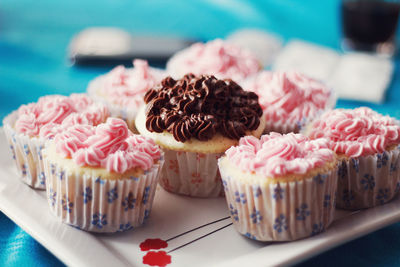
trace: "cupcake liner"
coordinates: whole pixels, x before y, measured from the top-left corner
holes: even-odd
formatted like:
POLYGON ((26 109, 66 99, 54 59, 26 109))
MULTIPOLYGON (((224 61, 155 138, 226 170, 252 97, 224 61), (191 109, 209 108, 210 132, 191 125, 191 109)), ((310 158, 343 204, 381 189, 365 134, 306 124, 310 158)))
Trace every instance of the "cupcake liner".
POLYGON ((209 153, 205 154, 192 152, 176 151, 165 149, 163 149, 165 156, 165 163, 160 178, 160 185, 166 190, 170 192, 195 197, 217 197, 224 193, 217 164, 218 157, 222 157, 223 153, 209 153))
POLYGON ((338 183, 337 208, 353 210, 358 209, 368 208, 384 204, 391 200, 397 193, 400 189, 400 148, 398 147, 389 151, 373 155, 363 156, 356 158, 343 159, 338 170, 338 183))
POLYGON ((127 107, 123 107, 112 103, 108 101, 105 97, 99 96, 96 89, 97 89, 96 83, 101 81, 93 80, 89 85, 87 91, 89 96, 96 102, 102 103, 102 104, 106 105, 110 113, 110 117, 114 117, 119 118, 123 120, 127 123, 129 129, 134 133, 138 133, 138 132, 135 126, 135 119, 140 108, 139 106, 134 108, 127 107))
POLYGON ((13 127, 18 117, 18 112, 14 111, 3 120, 4 130, 6 138, 10 146, 14 161, 16 164, 17 169, 23 182, 36 189, 40 189, 44 190, 46 187, 45 183, 46 177, 44 171, 42 154, 42 150, 45 146, 46 140, 42 138, 30 137, 24 134, 16 132, 13 127))
POLYGON ((263 180, 253 184, 246 184, 240 179, 236 179, 227 175, 223 168, 220 168, 227 204, 230 211, 230 215, 237 231, 249 238, 261 241, 288 241, 295 240, 315 235, 325 230, 333 220, 335 209, 335 198, 337 182, 337 173, 336 169, 323 174, 319 174, 313 177, 307 178, 301 181, 271 183, 267 184, 263 180))
POLYGON ((164 162, 162 159, 149 170, 137 177, 129 176, 125 178, 116 180, 103 179, 101 176, 95 176, 90 173, 82 173, 78 167, 75 172, 67 171, 61 166, 45 158, 44 165, 47 178, 46 188, 48 201, 52 213, 63 222, 83 230, 94 232, 113 232, 129 230, 141 225, 149 217, 155 193, 160 171, 164 162))

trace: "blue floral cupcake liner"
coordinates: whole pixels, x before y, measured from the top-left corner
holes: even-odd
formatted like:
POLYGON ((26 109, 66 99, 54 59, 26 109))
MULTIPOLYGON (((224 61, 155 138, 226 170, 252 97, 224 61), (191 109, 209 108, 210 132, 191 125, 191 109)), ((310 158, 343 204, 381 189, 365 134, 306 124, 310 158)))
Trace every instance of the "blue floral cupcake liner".
POLYGON ((223 196, 223 188, 217 163, 219 158, 224 154, 222 153, 201 153, 170 150, 163 148, 165 155, 165 163, 160 178, 160 184, 165 190, 173 193, 185 195, 193 197, 202 197, 202 198, 223 196))
POLYGON ((44 162, 45 172, 48 177, 46 187, 48 202, 51 212, 64 223, 71 225, 79 229, 92 232, 116 232, 130 230, 143 224, 145 220, 149 217, 153 202, 160 171, 164 162, 162 159, 149 170, 137 177, 131 176, 116 180, 105 179, 100 176, 95 176, 88 172, 82 172, 79 168, 74 172, 68 171, 61 166, 51 161, 51 159, 45 158, 44 162))
MULTIPOLYGON (((337 173, 336 169, 300 181, 269 183, 259 180, 251 183, 245 182, 239 177, 235 177, 228 175, 233 173, 220 168, 222 180, 225 190, 225 195, 231 218, 237 231, 248 238, 261 241, 291 241, 315 235, 321 233, 330 225, 334 218, 335 206, 335 200, 337 181, 337 173)), ((240 175, 240 172, 233 175, 240 175)))
POLYGON ((373 155, 365 156, 354 158, 343 159, 339 165, 338 174, 338 182, 337 205, 338 208, 353 210, 368 208, 384 204, 388 202, 397 194, 400 189, 400 147, 395 147, 394 149, 373 155))
POLYGON ((46 177, 44 171, 42 152, 42 150, 45 146, 46 140, 38 137, 30 137, 25 134, 17 133, 13 127, 17 119, 18 113, 15 111, 7 116, 3 121, 5 135, 10 147, 13 158, 18 172, 22 181, 32 187, 32 188, 44 190, 46 187, 46 177))

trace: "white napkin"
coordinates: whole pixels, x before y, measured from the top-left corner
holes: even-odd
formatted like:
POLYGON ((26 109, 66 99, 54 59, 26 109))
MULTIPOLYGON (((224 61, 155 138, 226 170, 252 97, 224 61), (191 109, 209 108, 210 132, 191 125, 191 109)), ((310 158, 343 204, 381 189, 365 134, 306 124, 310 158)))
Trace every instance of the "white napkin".
POLYGON ((296 70, 323 81, 333 88, 339 98, 349 99, 379 103, 384 101, 385 92, 390 82, 394 67, 393 62, 389 59, 365 53, 350 53, 342 54, 328 48, 297 40, 293 40, 288 43, 277 56, 272 67, 273 70, 296 70))
POLYGON ((394 67, 392 62, 388 59, 363 53, 350 53, 342 55, 340 61, 332 75, 328 81, 328 83, 336 92, 339 97, 347 99, 351 99, 362 100, 371 102, 382 103, 384 99, 385 92, 390 82, 394 67))
POLYGON ((293 40, 288 43, 281 51, 276 58, 272 68, 274 70, 283 70, 281 71, 295 70, 301 72, 318 80, 327 81, 334 69, 340 58, 340 54, 333 50, 320 46, 298 40, 293 40))

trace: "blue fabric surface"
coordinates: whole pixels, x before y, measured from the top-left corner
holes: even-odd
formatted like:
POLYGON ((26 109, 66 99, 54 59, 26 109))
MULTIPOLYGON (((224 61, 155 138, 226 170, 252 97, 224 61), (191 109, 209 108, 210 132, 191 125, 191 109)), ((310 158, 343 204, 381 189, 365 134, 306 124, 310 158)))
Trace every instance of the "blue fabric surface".
POLYGON ((24 231, 13 223, 11 220, 2 213, 0 213, 0 266, 7 266, 63 266, 63 264, 43 247, 38 243, 24 231))
MULTIPOLYGON (((67 46, 70 39, 75 33, 89 26, 117 26, 136 34, 172 35, 208 39, 225 36, 236 29, 243 27, 258 27, 281 35, 284 39, 299 38, 338 49, 340 36, 340 20, 338 10, 339 0, 322 1, 318 0, 299 1, 287 0, 247 1, 243 0, 174 1, 156 0, 139 1, 121 0, 54 1, 2 0, 0 6, 0 119, 24 103, 36 101, 39 96, 58 93, 67 95, 73 92, 84 92, 88 82, 96 76, 109 70, 109 68, 81 68, 69 66, 66 57, 67 46)), ((352 265, 373 266, 395 266, 400 264, 400 224, 396 224, 317 256, 299 265, 302 266, 348 266, 352 265)), ((63 264, 4 215, 0 212, 0 266, 60 266, 63 264)), ((380 105, 349 101, 339 101, 337 106, 350 108, 366 104, 379 112, 400 118, 400 86, 399 61, 397 57, 395 74, 384 104, 380 105)))

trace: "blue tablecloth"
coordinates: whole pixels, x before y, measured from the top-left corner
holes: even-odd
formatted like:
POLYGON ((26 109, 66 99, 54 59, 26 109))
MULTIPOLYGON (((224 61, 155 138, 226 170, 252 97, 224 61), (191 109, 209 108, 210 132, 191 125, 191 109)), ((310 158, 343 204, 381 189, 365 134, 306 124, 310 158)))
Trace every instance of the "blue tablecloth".
MULTIPOLYGON (((339 0, 283 1, 279 0, 257 1, 236 0, 194 1, 151 0, 143 1, 116 0, 56 1, 1 0, 0 8, 0 119, 24 103, 35 101, 40 96, 48 94, 69 94, 73 92, 83 92, 88 82, 96 76, 109 70, 109 68, 86 68, 70 67, 66 58, 67 45, 71 37, 77 32, 89 26, 117 26, 136 34, 170 35, 192 37, 206 40, 224 36, 241 27, 257 27, 279 34, 285 39, 298 38, 338 49, 340 36, 339 0)), ((381 230, 310 259, 301 265, 343 266, 352 265, 361 265, 394 266, 400 264, 400 224, 395 224, 381 230)), ((63 265, 56 258, 0 212, 0 266, 54 266, 63 265)), ((352 101, 338 101, 338 107, 352 107, 367 105, 380 112, 400 118, 400 89, 399 60, 397 57, 395 74, 384 104, 377 105, 352 101)))

